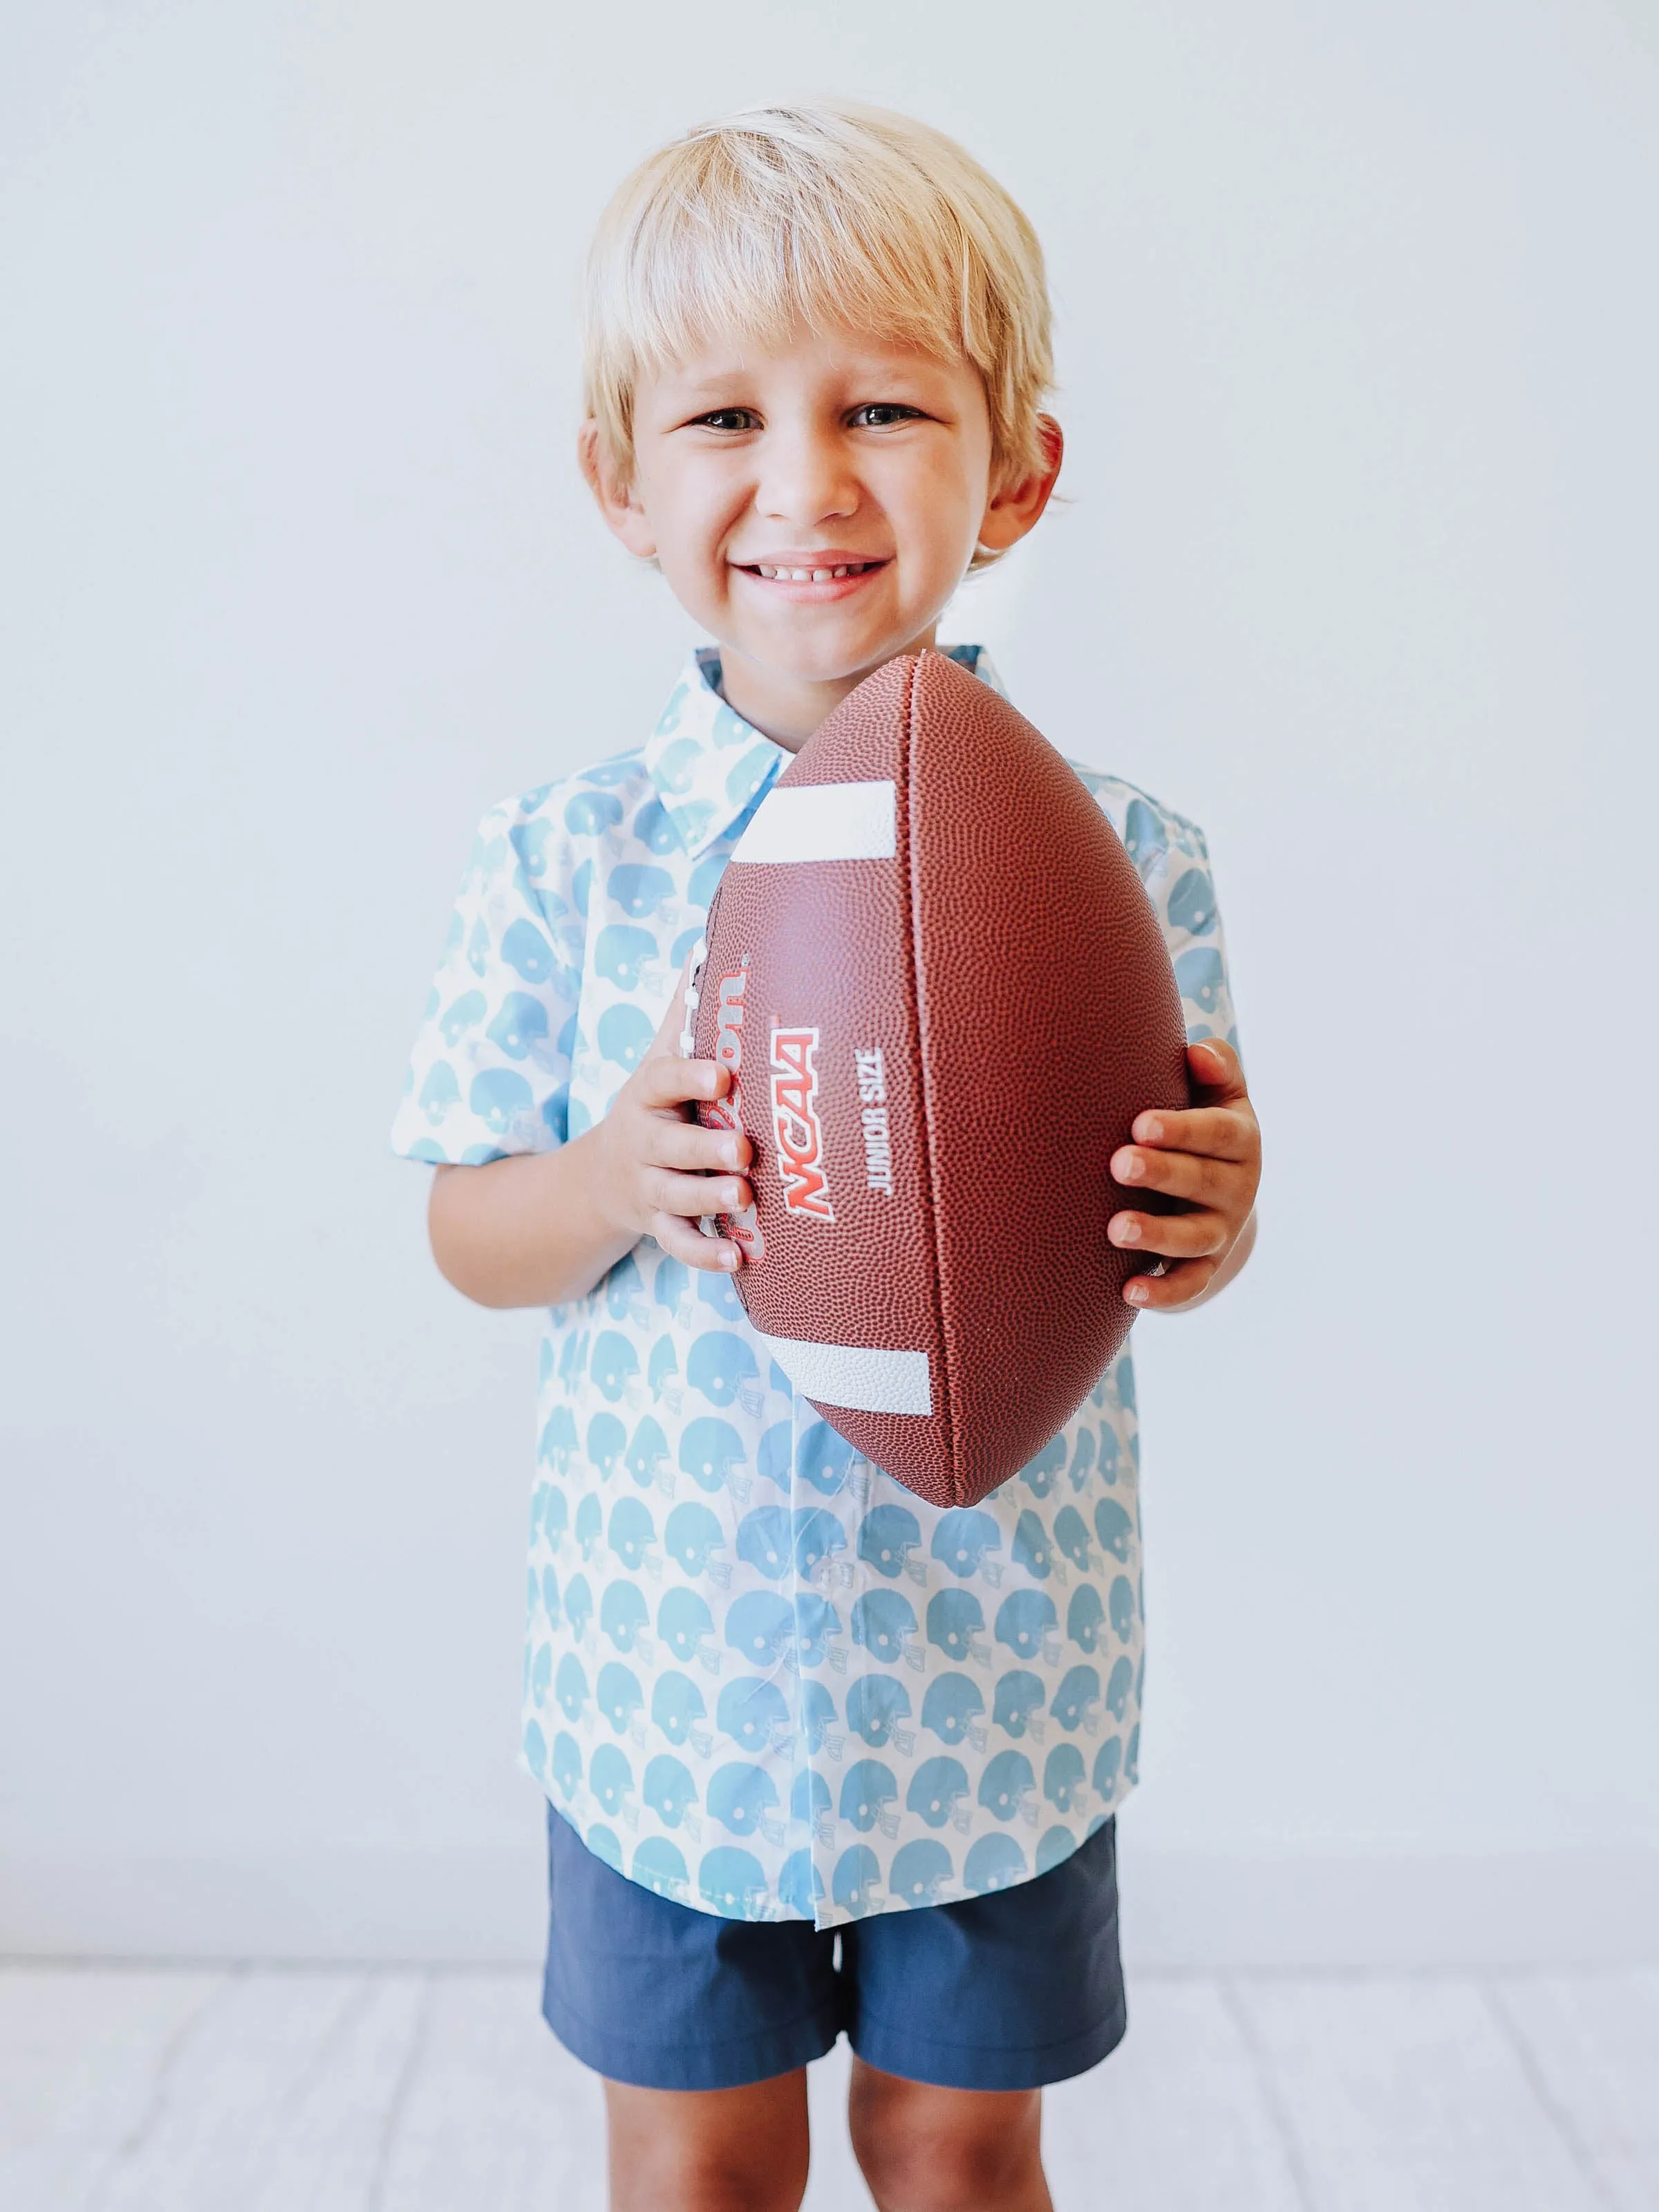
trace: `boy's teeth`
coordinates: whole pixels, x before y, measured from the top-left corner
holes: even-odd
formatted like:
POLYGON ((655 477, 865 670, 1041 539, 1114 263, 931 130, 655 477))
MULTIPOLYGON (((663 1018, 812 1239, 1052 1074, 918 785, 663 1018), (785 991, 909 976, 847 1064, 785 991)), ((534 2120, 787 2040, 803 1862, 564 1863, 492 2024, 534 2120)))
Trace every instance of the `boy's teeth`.
POLYGON ((863 573, 868 563, 858 562, 840 565, 833 568, 787 568, 756 563, 757 573, 766 580, 819 582, 841 579, 851 574, 863 573))

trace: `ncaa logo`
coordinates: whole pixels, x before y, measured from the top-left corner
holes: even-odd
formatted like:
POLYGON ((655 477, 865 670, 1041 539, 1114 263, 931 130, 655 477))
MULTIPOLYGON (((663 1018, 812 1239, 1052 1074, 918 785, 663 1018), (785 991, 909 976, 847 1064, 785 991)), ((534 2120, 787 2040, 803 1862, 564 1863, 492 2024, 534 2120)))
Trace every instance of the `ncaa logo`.
POLYGON ((815 1061, 819 1042, 818 1028, 774 1029, 771 1039, 771 1084, 773 1121, 787 1211, 830 1223, 835 1219, 823 1164, 823 1134, 817 1102, 817 1077, 815 1061))

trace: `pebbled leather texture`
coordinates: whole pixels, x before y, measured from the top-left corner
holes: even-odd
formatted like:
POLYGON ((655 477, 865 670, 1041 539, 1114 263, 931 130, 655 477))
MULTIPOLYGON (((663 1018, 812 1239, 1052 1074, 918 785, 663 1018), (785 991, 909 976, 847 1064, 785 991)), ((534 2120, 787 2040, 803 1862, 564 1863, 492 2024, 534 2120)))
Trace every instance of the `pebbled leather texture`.
POLYGON ((1121 1288, 1143 1261, 1109 1244, 1105 1223, 1124 1204, 1154 1211, 1156 1197, 1121 1190, 1105 1168, 1139 1110, 1188 1103, 1182 1008, 1158 920, 1121 843, 1071 766, 1004 700, 946 657, 932 652, 892 660, 842 701, 779 779, 780 787, 890 778, 896 788, 894 859, 728 865, 711 908, 694 1036, 699 1057, 716 1052, 725 978, 726 1053, 738 1044, 739 1119, 752 1144, 756 1224, 764 1249, 733 1279, 754 1326, 772 1337, 927 1353, 933 1389, 931 1415, 878 1413, 811 1401, 857 1451, 933 1504, 971 1504, 1009 1478, 1060 1431, 1121 1345, 1133 1316, 1121 1288), (880 1052, 892 1189, 872 1189, 866 1124, 874 1050, 880 1052), (822 1151, 811 1163, 814 1115, 822 1151), (774 1081, 781 1086, 782 1146, 774 1081))

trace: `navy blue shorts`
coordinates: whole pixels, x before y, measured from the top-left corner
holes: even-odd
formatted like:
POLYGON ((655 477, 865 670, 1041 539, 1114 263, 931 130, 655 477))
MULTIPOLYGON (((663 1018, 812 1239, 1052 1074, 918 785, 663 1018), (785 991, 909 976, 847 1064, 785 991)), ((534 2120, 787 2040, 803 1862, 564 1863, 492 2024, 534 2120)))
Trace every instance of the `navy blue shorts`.
POLYGON ((884 1913, 820 1933, 805 1921, 749 1922, 722 1918, 680 1905, 629 1880, 591 1851, 550 1804, 550 1928, 542 2009, 550 2028, 573 2054, 608 2079, 643 2087, 685 2091, 737 2087, 792 2071, 829 2052, 843 2029, 860 2058, 887 2073, 936 2085, 974 2090, 1026 2090, 1079 2074, 1101 2061, 1124 2036, 1126 2014, 1118 1942, 1115 1825, 1110 1820, 1060 1866, 1013 1887, 963 1901, 884 1913))

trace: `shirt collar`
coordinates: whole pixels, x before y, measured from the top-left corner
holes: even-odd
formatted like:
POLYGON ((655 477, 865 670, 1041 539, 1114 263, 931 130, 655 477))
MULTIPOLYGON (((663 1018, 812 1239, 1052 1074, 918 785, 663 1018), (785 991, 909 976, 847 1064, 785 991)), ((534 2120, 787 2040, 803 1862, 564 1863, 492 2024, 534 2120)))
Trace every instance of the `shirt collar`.
MULTIPOLYGON (((645 763, 666 812, 687 853, 695 859, 746 817, 793 755, 762 734, 735 713, 720 696, 720 663, 718 647, 702 647, 689 659, 645 747, 645 763)), ((939 648, 1006 698, 1006 691, 982 647, 963 645, 939 648)))

